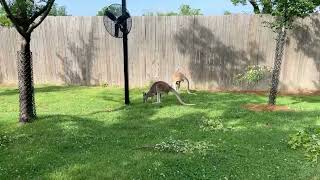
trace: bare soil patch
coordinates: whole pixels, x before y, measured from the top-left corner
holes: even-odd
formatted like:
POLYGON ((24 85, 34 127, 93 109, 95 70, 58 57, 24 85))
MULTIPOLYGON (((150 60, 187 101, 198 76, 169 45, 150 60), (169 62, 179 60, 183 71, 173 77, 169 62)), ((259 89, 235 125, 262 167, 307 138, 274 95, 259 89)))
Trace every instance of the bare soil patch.
MULTIPOLYGON (((245 94, 249 94, 263 96, 267 96, 269 95, 269 91, 257 90, 236 90, 220 89, 217 89, 213 90, 208 90, 211 92, 225 92, 234 93, 245 94)), ((302 90, 298 90, 296 91, 280 91, 278 94, 278 95, 283 96, 320 96, 320 91, 316 91, 302 90)))
POLYGON ((287 112, 292 111, 289 107, 285 106, 276 105, 260 104, 246 104, 248 105, 243 105, 243 107, 249 110, 257 112, 267 111, 270 112, 274 112, 278 111, 279 112, 287 112))

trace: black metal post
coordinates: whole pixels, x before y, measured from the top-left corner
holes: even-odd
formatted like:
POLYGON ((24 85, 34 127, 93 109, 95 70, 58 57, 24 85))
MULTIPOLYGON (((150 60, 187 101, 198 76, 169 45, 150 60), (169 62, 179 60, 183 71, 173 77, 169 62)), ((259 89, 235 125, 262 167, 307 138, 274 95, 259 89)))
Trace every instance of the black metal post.
MULTIPOLYGON (((129 81, 128 64, 128 40, 127 36, 128 34, 129 33, 125 32, 123 34, 123 46, 124 64, 124 76, 125 94, 125 104, 128 105, 130 104, 129 91, 129 81)), ((126 0, 122 0, 122 14, 125 14, 126 12, 126 0)), ((125 21, 124 25, 124 29, 126 32, 127 28, 127 21, 125 21)))

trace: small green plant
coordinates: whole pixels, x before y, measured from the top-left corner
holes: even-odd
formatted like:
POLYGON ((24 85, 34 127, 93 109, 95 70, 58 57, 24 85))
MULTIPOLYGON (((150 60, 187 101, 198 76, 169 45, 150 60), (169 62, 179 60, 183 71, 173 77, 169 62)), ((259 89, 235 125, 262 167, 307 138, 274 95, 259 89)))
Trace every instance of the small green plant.
POLYGON ((158 144, 154 145, 154 149, 158 151, 165 152, 176 153, 180 153, 187 154, 187 153, 191 154, 197 152, 204 155, 210 150, 211 145, 207 142, 203 141, 197 142, 192 142, 188 140, 176 140, 170 137, 167 141, 164 141, 158 144))
POLYGON ((208 119, 204 117, 202 117, 201 120, 200 125, 200 129, 204 130, 202 131, 207 131, 218 130, 227 131, 228 129, 229 128, 225 128, 222 122, 221 118, 212 119, 208 119))
POLYGON ((271 68, 270 68, 266 66, 252 65, 253 66, 248 66, 244 72, 240 74, 238 74, 235 78, 236 83, 239 84, 243 82, 247 83, 249 87, 250 86, 253 87, 257 85, 260 81, 268 77, 271 73, 271 68))
POLYGON ((290 136, 290 139, 288 143, 291 148, 294 149, 302 149, 305 153, 306 158, 311 161, 316 163, 319 162, 320 154, 320 128, 308 128, 304 130, 290 136))

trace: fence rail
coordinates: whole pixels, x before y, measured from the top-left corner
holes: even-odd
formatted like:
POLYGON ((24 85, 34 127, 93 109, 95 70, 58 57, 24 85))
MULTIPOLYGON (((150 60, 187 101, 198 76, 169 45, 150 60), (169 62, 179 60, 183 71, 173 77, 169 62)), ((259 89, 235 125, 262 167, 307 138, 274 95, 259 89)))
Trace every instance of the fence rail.
MULTIPOLYGON (((133 27, 129 37, 129 70, 131 87, 142 87, 151 81, 162 80, 169 82, 171 75, 177 68, 181 68, 190 79, 192 88, 203 89, 225 89, 236 88, 234 81, 234 76, 242 71, 249 65, 265 65, 272 66, 275 46, 275 33, 264 26, 264 22, 271 19, 267 16, 245 15, 231 15, 229 16, 200 16, 158 17, 133 17, 133 27)), ((34 74, 35 84, 70 84, 93 85, 100 84, 123 85, 122 41, 111 37, 106 31, 103 24, 102 17, 48 17, 35 31, 32 35, 31 47, 33 52, 34 74)), ((314 16, 300 21, 299 26, 290 32, 286 47, 281 75, 281 90, 320 90, 320 16, 314 16)), ((13 29, 1 28, 0 33, 0 83, 17 83, 17 76, 16 53, 20 46, 20 35, 13 29)), ((267 84, 263 83, 259 87, 263 89, 268 88, 267 84)))

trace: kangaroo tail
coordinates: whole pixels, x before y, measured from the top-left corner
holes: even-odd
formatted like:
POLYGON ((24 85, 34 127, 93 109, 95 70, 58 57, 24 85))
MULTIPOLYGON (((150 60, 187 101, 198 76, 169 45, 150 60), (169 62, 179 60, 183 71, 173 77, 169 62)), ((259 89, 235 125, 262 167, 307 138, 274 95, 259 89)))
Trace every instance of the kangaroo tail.
POLYGON ((172 88, 171 91, 177 98, 179 102, 183 105, 191 106, 196 104, 187 104, 184 102, 182 100, 178 92, 172 88))
POLYGON ((190 89, 190 84, 188 78, 184 77, 184 78, 187 82, 187 90, 188 94, 195 94, 196 96, 196 94, 191 92, 190 89))

